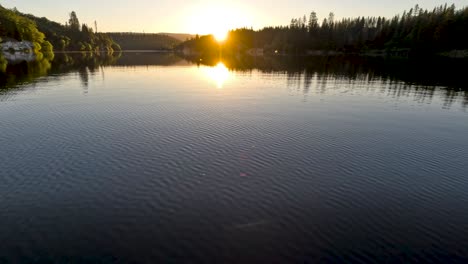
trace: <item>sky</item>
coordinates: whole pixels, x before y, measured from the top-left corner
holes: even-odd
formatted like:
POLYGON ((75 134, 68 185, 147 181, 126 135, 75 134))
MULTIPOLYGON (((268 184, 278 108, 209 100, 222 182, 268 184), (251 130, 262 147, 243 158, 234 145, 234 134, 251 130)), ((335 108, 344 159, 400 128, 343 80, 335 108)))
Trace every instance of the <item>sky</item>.
MULTIPOLYGON (((438 0, 322 0, 239 0, 235 1, 223 0, 99 0, 0 0, 0 4, 7 8, 16 7, 20 12, 32 14, 62 23, 66 22, 71 11, 75 11, 81 23, 92 25, 97 21, 99 32, 137 32, 156 33, 165 32, 169 33, 214 34, 234 28, 245 27, 257 29, 267 26, 288 25, 292 18, 301 17, 315 11, 321 20, 331 12, 335 12, 335 18, 366 16, 383 16, 390 17, 409 9, 417 4, 424 8, 430 9, 447 2, 438 0)), ((452 0, 449 4, 454 3, 458 8, 468 6, 468 0, 452 0)))

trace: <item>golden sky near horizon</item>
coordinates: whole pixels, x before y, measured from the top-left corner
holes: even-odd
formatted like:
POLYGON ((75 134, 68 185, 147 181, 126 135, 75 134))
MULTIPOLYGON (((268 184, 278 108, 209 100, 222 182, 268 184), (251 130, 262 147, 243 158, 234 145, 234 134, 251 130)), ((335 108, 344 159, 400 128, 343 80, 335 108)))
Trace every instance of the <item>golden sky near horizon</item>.
MULTIPOLYGON (((155 32, 205 34, 221 35, 229 29, 244 27, 257 29, 267 26, 289 25, 290 19, 309 15, 311 11, 316 11, 320 21, 331 12, 335 12, 335 18, 366 16, 383 16, 390 17, 403 12, 418 4, 423 8, 431 9, 436 6, 445 4, 447 0, 420 0, 416 1, 400 0, 383 0, 379 1, 371 0, 251 0, 160 0, 156 1, 152 0, 85 0, 75 1, 53 0, 1 0, 1 5, 8 8, 17 7, 21 12, 33 14, 40 17, 46 17, 52 20, 63 24, 68 18, 68 14, 75 10, 81 23, 94 25, 94 21, 98 20, 98 29, 102 32, 155 32)), ((468 0, 451 0, 459 7, 468 6, 468 0)))

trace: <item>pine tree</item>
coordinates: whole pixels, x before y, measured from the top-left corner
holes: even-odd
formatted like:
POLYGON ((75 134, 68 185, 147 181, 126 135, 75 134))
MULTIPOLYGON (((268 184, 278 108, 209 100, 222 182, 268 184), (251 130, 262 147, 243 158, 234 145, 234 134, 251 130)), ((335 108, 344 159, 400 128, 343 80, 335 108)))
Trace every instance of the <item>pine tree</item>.
POLYGON ((80 24, 76 14, 75 11, 72 11, 70 14, 69 22, 68 23, 71 29, 75 31, 79 31, 80 29, 80 24))

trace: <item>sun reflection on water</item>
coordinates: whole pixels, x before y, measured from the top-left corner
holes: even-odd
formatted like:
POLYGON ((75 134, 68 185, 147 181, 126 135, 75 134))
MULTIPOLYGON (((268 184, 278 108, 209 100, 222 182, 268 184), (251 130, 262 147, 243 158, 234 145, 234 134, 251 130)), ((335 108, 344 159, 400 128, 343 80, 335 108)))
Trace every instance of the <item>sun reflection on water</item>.
POLYGON ((228 69, 224 64, 223 62, 219 62, 216 66, 206 68, 206 74, 208 78, 215 82, 217 88, 221 89, 228 80, 230 77, 230 73, 228 69))

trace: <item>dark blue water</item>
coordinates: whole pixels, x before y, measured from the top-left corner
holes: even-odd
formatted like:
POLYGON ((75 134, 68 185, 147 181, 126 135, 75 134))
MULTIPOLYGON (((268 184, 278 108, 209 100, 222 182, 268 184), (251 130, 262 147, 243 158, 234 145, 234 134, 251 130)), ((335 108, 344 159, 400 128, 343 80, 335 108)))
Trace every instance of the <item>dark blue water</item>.
POLYGON ((144 58, 126 54, 121 65, 94 67, 89 66, 60 72, 52 69, 48 75, 15 84, 0 92, 0 263, 36 262, 77 263, 85 262, 124 263, 258 263, 375 262, 386 263, 429 262, 460 263, 468 261, 468 97, 464 91, 439 84, 421 84, 370 72, 367 68, 347 74, 330 68, 326 72, 307 69, 227 69, 226 64, 196 65, 182 60, 156 65, 134 63, 144 58))

